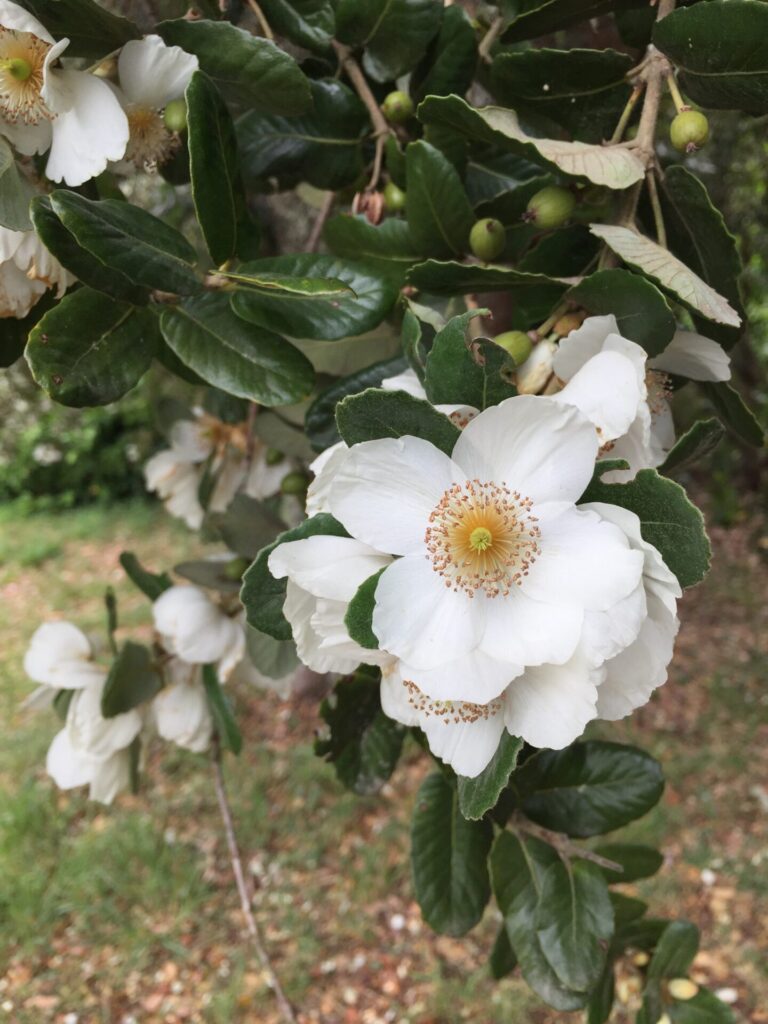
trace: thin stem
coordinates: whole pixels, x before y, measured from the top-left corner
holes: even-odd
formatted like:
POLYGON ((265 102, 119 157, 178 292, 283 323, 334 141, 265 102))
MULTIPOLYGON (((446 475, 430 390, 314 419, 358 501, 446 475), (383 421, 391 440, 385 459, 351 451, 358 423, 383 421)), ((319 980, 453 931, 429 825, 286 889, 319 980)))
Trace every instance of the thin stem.
POLYGON ((333 39, 332 45, 357 94, 368 110, 370 120, 374 130, 373 135, 376 147, 372 172, 366 191, 372 191, 376 186, 380 177, 383 158, 387 137, 393 133, 376 100, 359 65, 352 55, 350 49, 333 39))
POLYGON ((270 41, 274 41, 274 34, 257 0, 247 0, 248 5, 256 17, 264 36, 270 41))
POLYGON ((315 251, 321 238, 325 224, 332 210, 335 199, 335 193, 332 191, 328 191, 325 196, 322 205, 314 222, 312 229, 305 245, 305 251, 311 253, 315 251))
POLYGON ((231 809, 226 790, 223 773, 221 748, 218 736, 214 736, 212 744, 212 758, 215 790, 226 837, 233 872, 247 929, 257 956, 268 983, 274 994, 282 1016, 286 1024, 297 1024, 297 1019, 273 968, 262 939, 259 928, 251 909, 251 898, 238 846, 231 809))
POLYGON ((614 145, 621 142, 625 131, 636 105, 644 89, 644 83, 640 82, 634 86, 610 140, 610 144, 614 145))
POLYGON ((490 50, 503 29, 504 21, 503 17, 499 16, 493 21, 478 47, 478 54, 481 60, 485 63, 491 63, 492 59, 490 55, 490 50))
POLYGON ((604 869, 622 873, 623 869, 622 865, 575 843, 565 835, 545 828, 536 824, 517 811, 511 821, 512 829, 539 839, 551 846, 564 858, 571 859, 582 859, 592 862, 604 869))
MULTIPOLYGON (((655 162, 655 149, 654 142, 661 98, 663 80, 671 70, 667 59, 651 44, 648 49, 645 65, 642 72, 642 79, 646 84, 645 97, 636 140, 636 149, 648 168, 655 162)), ((676 0, 659 0, 657 21, 662 19, 674 9, 676 0)))
POLYGON ((569 307, 567 301, 559 304, 549 318, 534 331, 538 339, 545 337, 549 333, 556 323, 567 311, 569 307))
MULTIPOLYGON (((468 329, 468 335, 472 341, 485 336, 483 331, 482 324, 484 317, 476 316, 469 320, 468 329)), ((466 310, 469 312, 475 311, 479 309, 479 303, 474 295, 465 295, 464 300, 466 310)))
POLYGON ((666 83, 672 97, 677 113, 681 113, 690 109, 690 105, 686 104, 678 87, 674 73, 671 69, 666 76, 666 83))
POLYGON ((654 169, 649 169, 646 173, 646 181, 653 214, 658 244, 666 249, 667 245, 666 232, 658 191, 655 173, 654 169))

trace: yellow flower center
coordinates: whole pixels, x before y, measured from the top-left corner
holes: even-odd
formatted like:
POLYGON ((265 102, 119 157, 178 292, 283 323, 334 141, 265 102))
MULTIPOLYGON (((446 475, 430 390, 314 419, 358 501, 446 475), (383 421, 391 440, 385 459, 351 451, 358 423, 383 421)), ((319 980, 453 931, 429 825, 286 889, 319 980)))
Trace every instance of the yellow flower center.
POLYGON ((531 511, 532 501, 503 485, 473 480, 462 485, 456 484, 447 490, 431 514, 425 537, 425 541, 433 567, 450 589, 465 591, 471 598, 480 589, 489 597, 505 596, 527 576, 539 552, 540 529, 531 511))
POLYGON ((180 144, 178 136, 170 132, 166 126, 162 113, 155 109, 137 105, 129 108, 126 112, 129 125, 130 137, 124 158, 134 163, 137 168, 152 172, 171 157, 180 144))
POLYGON ((22 122, 28 125, 33 125, 52 116, 41 96, 44 78, 44 64, 51 45, 32 34, 0 27, 0 114, 11 123, 22 122))

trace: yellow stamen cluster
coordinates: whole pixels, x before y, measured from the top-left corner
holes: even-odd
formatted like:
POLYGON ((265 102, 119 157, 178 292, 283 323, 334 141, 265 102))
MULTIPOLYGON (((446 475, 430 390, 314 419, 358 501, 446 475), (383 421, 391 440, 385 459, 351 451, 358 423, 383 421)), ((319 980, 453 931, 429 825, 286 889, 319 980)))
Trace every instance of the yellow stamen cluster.
POLYGON ((409 680, 404 680, 403 684, 408 694, 408 701, 416 711, 427 716, 434 716, 440 719, 446 724, 471 724, 481 720, 487 720, 494 717, 503 711, 503 702, 502 698, 497 698, 484 705, 462 701, 447 701, 433 700, 421 691, 416 684, 409 680))
POLYGON ((41 96, 44 79, 44 64, 51 45, 30 33, 12 30, 0 26, 0 113, 4 119, 12 123, 22 122, 27 125, 34 125, 45 119, 51 119, 52 115, 41 96))
POLYGON ((450 589, 465 591, 471 598, 480 589, 489 597, 505 596, 527 576, 539 552, 540 529, 532 512, 532 501, 503 485, 474 480, 450 487, 430 515, 425 541, 433 567, 450 589))
POLYGON ((167 129, 162 112, 152 108, 137 105, 129 108, 126 112, 128 120, 130 136, 124 159, 134 163, 137 168, 151 172, 168 160, 180 145, 179 137, 167 129))

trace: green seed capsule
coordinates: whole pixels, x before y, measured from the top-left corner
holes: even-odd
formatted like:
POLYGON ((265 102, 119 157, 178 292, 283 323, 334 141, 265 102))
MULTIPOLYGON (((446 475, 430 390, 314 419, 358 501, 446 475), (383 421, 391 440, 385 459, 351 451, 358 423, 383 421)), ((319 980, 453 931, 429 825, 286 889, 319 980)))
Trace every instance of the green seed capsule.
POLYGON ((265 460, 267 465, 271 467, 281 463, 285 457, 284 453, 277 449, 273 448, 268 448, 265 454, 265 460))
POLYGON ((163 116, 166 127, 173 132, 182 132, 187 126, 187 109, 185 99, 176 99, 168 103, 165 108, 163 116))
POLYGON ((529 200, 524 219, 543 229, 550 229, 558 227, 566 223, 573 212, 575 205, 575 198, 569 190, 558 186, 548 186, 538 192, 529 200))
POLYGON ((530 338, 525 332, 519 331, 508 331, 497 336, 493 339, 494 343, 500 346, 511 356, 514 361, 516 366, 522 365, 529 357, 532 351, 533 346, 530 338))
POLYGON ((709 124, 705 115, 699 111, 689 110, 677 114, 670 125, 670 140, 673 146, 680 152, 692 152, 701 148, 706 142, 709 136, 709 124))
POLYGON ((391 180, 386 185, 383 191, 384 202, 387 210, 390 212, 397 212, 405 209, 406 199, 406 193, 391 180))
POLYGON ((401 124, 408 120, 414 113, 414 105, 412 100, 408 94, 402 91, 393 91, 386 96, 381 106, 382 113, 389 122, 395 124, 401 124))
POLYGON ((504 226, 499 220, 492 218, 484 218, 476 222, 472 227, 469 238, 470 249, 475 257, 486 262, 495 259, 503 252, 506 242, 506 232, 504 226))
POLYGON ((307 477, 301 472, 295 471, 286 475, 283 479, 280 486, 281 492, 285 495, 303 495, 307 489, 308 483, 307 477))

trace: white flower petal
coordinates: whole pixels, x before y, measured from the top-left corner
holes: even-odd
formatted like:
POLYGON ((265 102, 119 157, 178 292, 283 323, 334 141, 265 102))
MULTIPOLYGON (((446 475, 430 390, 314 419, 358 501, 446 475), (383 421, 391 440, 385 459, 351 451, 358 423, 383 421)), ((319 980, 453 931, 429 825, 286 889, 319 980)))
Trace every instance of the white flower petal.
POLYGON ((391 559, 359 541, 349 538, 318 535, 301 540, 280 544, 269 556, 268 564, 270 572, 277 578, 288 577, 315 597, 349 602, 361 584, 370 576, 389 563, 391 559))
POLYGON ((390 391, 403 391, 415 398, 423 400, 427 400, 426 392, 417 375, 414 370, 409 368, 397 375, 383 379, 380 386, 383 390, 390 391))
MULTIPOLYGON (((287 585, 283 612, 291 627, 298 656, 304 665, 316 672, 323 673, 332 671, 344 674, 353 671, 362 660, 358 655, 359 648, 346 635, 340 648, 332 646, 322 647, 324 637, 315 628, 317 622, 318 600, 289 579, 287 585)), ((331 619, 336 629, 342 626, 346 605, 342 602, 326 602, 324 613, 326 617, 331 619)), ((329 625, 327 621, 322 624, 328 629, 329 625)))
POLYGON ((479 595, 476 599, 484 603, 485 630, 480 646, 483 651, 496 659, 516 665, 536 666, 546 663, 561 664, 567 661, 575 650, 580 638, 584 616, 583 608, 578 605, 550 604, 532 600, 519 587, 512 587, 509 595, 490 599, 479 595))
POLYGON ((506 661, 498 661, 478 649, 469 654, 449 660, 434 668, 419 669, 400 662, 401 678, 414 682, 423 693, 436 700, 462 700, 484 705, 497 697, 515 677, 522 673, 524 669, 522 665, 515 666, 506 661))
POLYGON ((67 713, 66 727, 70 742, 73 748, 98 760, 102 760, 129 746, 142 727, 142 718, 138 711, 132 710, 107 719, 101 714, 101 703, 103 686, 92 686, 78 691, 72 696, 67 713))
POLYGON ((518 393, 530 395, 537 394, 543 390, 553 373, 553 358, 557 348, 553 342, 543 339, 536 344, 527 360, 517 368, 515 375, 518 393))
POLYGON ((433 668, 466 654, 477 647, 483 631, 482 607, 477 599, 471 599, 463 592, 449 590, 424 556, 400 558, 385 569, 377 585, 372 627, 382 649, 419 668, 433 668))
POLYGON ((105 804, 110 804, 119 793, 128 789, 130 785, 130 754, 126 749, 117 752, 110 757, 98 763, 93 772, 90 784, 89 799, 105 804))
POLYGON ((42 282, 29 279, 23 270, 19 269, 14 262, 9 261, 0 265, 0 318, 7 317, 13 317, 20 319, 26 316, 44 293, 47 289, 42 282))
POLYGON ((49 747, 46 758, 46 771, 60 789, 70 789, 90 783, 96 764, 95 759, 74 748, 70 741, 67 729, 63 728, 54 738, 49 747))
POLYGON ((677 331, 664 352, 650 360, 649 365, 654 369, 700 381, 716 382, 729 380, 731 376, 730 357, 718 343, 695 332, 677 331))
POLYGON ((397 661, 383 668, 380 693, 382 709, 387 716, 408 727, 420 725, 422 719, 409 698, 409 691, 402 681, 397 661))
POLYGON ((37 124, 28 125, 22 122, 15 123, 7 122, 0 117, 0 134, 6 137, 12 144, 17 151, 23 155, 31 155, 44 152, 50 147, 52 139, 52 126, 50 121, 46 119, 42 120, 37 124))
POLYGON ((329 504, 331 488, 337 471, 343 463, 349 450, 345 442, 341 441, 322 452, 311 464, 309 468, 315 476, 307 491, 306 506, 306 513, 310 517, 322 512, 330 512, 329 504))
POLYGON ((588 317, 578 329, 570 332, 566 337, 561 339, 554 357, 554 371, 561 380, 569 381, 588 360, 603 350, 606 339, 612 334, 619 335, 618 325, 614 315, 610 314, 605 316, 588 317))
POLYGON ((152 704, 153 717, 159 735, 183 748, 196 752, 202 752, 208 749, 213 729, 213 724, 205 692, 200 677, 200 669, 175 659, 170 664, 170 684, 157 695, 152 704))
POLYGON ((242 628, 235 620, 227 616, 215 605, 204 591, 197 587, 177 585, 166 590, 153 604, 153 613, 156 629, 160 633, 167 648, 183 660, 193 664, 219 663, 219 671, 224 679, 242 657, 244 650, 244 636, 242 628))
POLYGON ((394 554, 406 554, 424 549, 425 533, 431 513, 452 483, 455 467, 447 456, 427 441, 411 436, 396 439, 389 438, 367 442, 353 446, 335 475, 330 493, 330 507, 333 514, 353 536, 382 551, 394 554))
POLYGON ((180 459, 192 462, 204 462, 212 452, 214 446, 208 431, 203 423, 196 420, 178 419, 172 425, 169 436, 172 447, 180 459))
POLYGON ((0 25, 4 28, 22 32, 28 32, 49 43, 54 43, 53 38, 41 23, 22 7, 10 0, 0 0, 0 25))
POLYGON ((36 682, 42 683, 57 689, 78 689, 103 683, 106 677, 106 671, 91 660, 92 654, 90 644, 84 634, 73 624, 66 622, 50 622, 40 626, 33 635, 24 659, 24 669, 27 675, 36 682))
POLYGON ((586 611, 580 645, 591 662, 596 666, 614 657, 632 643, 637 637, 647 614, 646 590, 642 581, 629 595, 604 611, 586 611))
POLYGON ((480 717, 473 721, 457 721, 432 715, 425 718, 420 724, 426 735, 431 751, 459 775, 472 778, 480 774, 488 764, 497 750, 505 725, 503 712, 499 711, 480 717))
POLYGON ((598 686, 603 675, 603 669, 594 669, 580 651, 564 665, 544 665, 529 669, 511 684, 506 695, 505 723, 509 732, 538 747, 561 749, 579 737, 589 721, 596 717, 597 709, 598 686))
POLYGON ((604 444, 625 434, 636 417, 639 406, 645 399, 644 391, 639 385, 635 368, 631 361, 617 352, 605 351, 599 353, 586 362, 574 375, 562 390, 551 396, 555 401, 573 406, 581 411, 597 428, 600 442, 604 444))
POLYGON ((561 405, 549 397, 517 396, 481 412, 462 432, 453 451, 453 460, 469 478, 504 485, 536 503, 563 500, 576 501, 584 491, 591 478, 598 449, 597 435, 591 422, 573 407, 561 405))
POLYGON ((183 97, 186 88, 199 63, 197 57, 186 52, 177 46, 167 46, 158 35, 150 35, 140 40, 131 40, 123 46, 118 61, 118 71, 121 88, 131 103, 157 109, 163 108, 172 100, 183 97))

